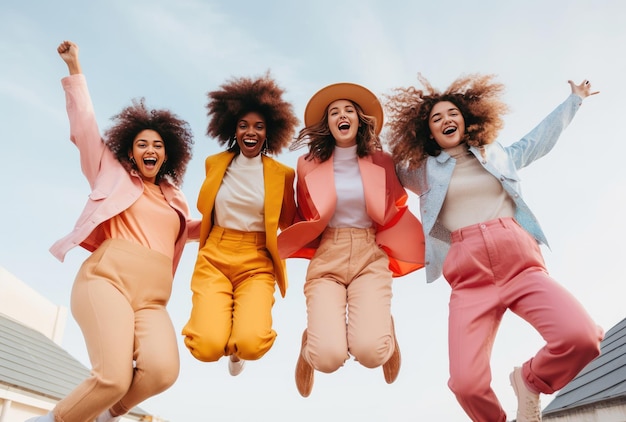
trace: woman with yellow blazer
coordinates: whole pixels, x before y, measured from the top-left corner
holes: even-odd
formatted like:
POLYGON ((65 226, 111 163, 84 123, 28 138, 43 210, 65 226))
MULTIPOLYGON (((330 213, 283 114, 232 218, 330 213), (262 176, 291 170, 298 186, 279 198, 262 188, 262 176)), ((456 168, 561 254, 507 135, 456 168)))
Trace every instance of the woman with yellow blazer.
POLYGON ((199 194, 197 206, 202 215, 199 251, 191 282, 192 295, 192 309, 190 317, 182 332, 185 344, 195 358, 202 361, 216 361, 223 356, 229 356, 229 373, 234 376, 242 372, 245 360, 258 360, 272 347, 277 333, 272 328, 272 311, 276 282, 283 298, 287 287, 285 263, 279 256, 277 246, 277 232, 292 222, 296 211, 293 186, 295 174, 293 169, 280 163, 265 154, 280 152, 293 138, 298 121, 291 104, 282 99, 283 90, 267 75, 257 79, 243 78, 234 79, 222 85, 220 90, 209 92, 208 114, 211 118, 207 131, 208 136, 217 138, 219 145, 227 145, 227 151, 210 156, 205 160, 206 177, 199 194))
POLYGON ((297 170, 298 221, 280 233, 278 240, 280 257, 285 258, 301 257, 310 259, 304 289, 307 307, 307 328, 303 333, 301 353, 296 366, 296 385, 301 395, 307 397, 312 390, 314 369, 327 373, 335 372, 351 355, 367 368, 383 367, 386 383, 394 382, 400 369, 400 353, 396 339, 391 315, 392 277, 407 274, 424 266, 424 247, 422 225, 406 206, 407 194, 397 178, 391 156, 382 150, 378 135, 383 125, 382 106, 375 95, 361 85, 341 83, 325 87, 312 97, 305 110, 305 125, 292 145, 293 150, 308 143, 309 152, 298 159, 297 170))

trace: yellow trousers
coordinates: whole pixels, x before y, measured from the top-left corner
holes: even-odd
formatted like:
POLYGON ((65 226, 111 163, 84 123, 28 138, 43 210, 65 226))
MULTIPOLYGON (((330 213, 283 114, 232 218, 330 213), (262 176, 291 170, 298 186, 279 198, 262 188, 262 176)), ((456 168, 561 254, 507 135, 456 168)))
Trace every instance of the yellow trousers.
POLYGON ((234 355, 245 360, 258 360, 272 347, 277 334, 272 328, 272 318, 271 311, 274 303, 275 277, 273 263, 266 247, 264 232, 244 232, 217 227, 213 227, 205 245, 199 250, 195 267, 191 282, 192 296, 192 309, 190 317, 182 332, 185 344, 195 358, 201 361, 217 361, 221 356, 234 355))

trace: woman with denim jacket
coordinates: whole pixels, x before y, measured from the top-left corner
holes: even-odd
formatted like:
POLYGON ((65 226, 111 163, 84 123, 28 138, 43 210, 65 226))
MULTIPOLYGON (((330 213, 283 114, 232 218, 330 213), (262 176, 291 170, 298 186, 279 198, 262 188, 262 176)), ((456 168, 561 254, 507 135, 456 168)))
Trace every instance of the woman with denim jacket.
POLYGON ((537 354, 511 373, 510 380, 518 401, 517 422, 541 421, 539 393, 551 394, 565 386, 588 363, 598 355, 603 332, 591 319, 578 301, 549 276, 538 243, 548 244, 539 224, 522 197, 517 171, 550 151, 587 96, 595 94, 586 79, 579 86, 570 81, 571 95, 526 136, 508 147, 494 141, 503 124, 501 116, 508 109, 500 98, 504 85, 494 82, 492 75, 470 75, 459 78, 444 92, 437 91, 420 75, 424 91, 413 87, 396 89, 388 98, 390 146, 401 183, 420 197, 420 210, 426 244, 426 281, 431 282, 443 275, 452 288, 449 305, 449 387, 472 421, 505 422, 506 415, 491 387, 490 354, 502 316, 508 308, 531 324, 546 339, 546 345, 537 354))

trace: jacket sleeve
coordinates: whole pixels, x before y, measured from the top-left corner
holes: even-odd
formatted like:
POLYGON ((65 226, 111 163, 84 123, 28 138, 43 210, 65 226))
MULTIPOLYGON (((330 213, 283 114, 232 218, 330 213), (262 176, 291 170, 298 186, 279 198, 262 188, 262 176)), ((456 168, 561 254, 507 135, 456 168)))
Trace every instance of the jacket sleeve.
POLYGON ((62 83, 66 97, 66 107, 70 125, 70 140, 77 146, 80 156, 81 168, 93 191, 97 176, 105 159, 116 165, 120 164, 109 149, 104 143, 100 134, 84 74, 76 74, 63 78, 62 83))
POLYGON ((582 103, 582 98, 576 94, 572 94, 545 118, 532 130, 520 140, 505 148, 508 154, 513 161, 517 169, 525 167, 534 161, 542 157, 546 154, 553 148, 564 129, 569 125, 582 103))

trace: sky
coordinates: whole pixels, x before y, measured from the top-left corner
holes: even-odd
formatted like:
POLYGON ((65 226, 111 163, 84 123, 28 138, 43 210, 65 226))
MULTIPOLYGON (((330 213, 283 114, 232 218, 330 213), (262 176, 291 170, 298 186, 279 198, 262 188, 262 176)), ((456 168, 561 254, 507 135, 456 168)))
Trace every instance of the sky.
MULTIPOLYGON (((78 152, 70 140, 61 80, 68 72, 55 47, 66 38, 77 43, 101 130, 108 127, 112 116, 141 96, 150 107, 169 108, 191 124, 195 139, 194 152, 182 187, 195 217, 201 217, 194 204, 204 176, 204 157, 222 151, 215 140, 206 137, 206 93, 233 77, 253 77, 271 71, 301 120, 307 100, 319 89, 336 81, 362 84, 381 97, 395 88, 418 84, 418 71, 440 90, 459 76, 472 73, 494 74, 506 87, 503 100, 511 107, 498 141, 506 145, 518 140, 570 94, 568 78, 578 83, 587 78, 601 94, 588 98, 551 153, 521 172, 525 199, 540 221, 551 246, 542 248, 549 272, 580 300, 597 323, 607 330, 626 317, 624 247, 619 239, 626 236, 626 175, 623 169, 624 131, 626 5, 620 0, 431 1, 378 0, 252 1, 184 0, 93 0, 25 0, 0 3, 0 137, 4 196, 0 208, 0 265, 54 303, 68 307, 73 278, 88 252, 76 247, 61 264, 47 249, 73 228, 90 191, 79 167, 78 152)), ((310 421, 468 421, 447 385, 447 306, 450 289, 443 278, 427 285, 423 269, 395 280, 392 307, 402 358, 401 374, 393 385, 386 385, 381 369, 366 369, 352 359, 332 375, 316 372, 312 396, 302 399, 295 386, 294 372, 306 319, 303 286, 307 260, 293 259, 287 261, 290 286, 284 299, 278 296, 272 313, 278 336, 273 348, 260 361, 248 362, 243 373, 235 378, 228 375, 226 358, 214 363, 197 362, 187 351, 180 335, 181 375, 173 387, 141 404, 141 408, 172 422, 195 420, 263 421, 275 419, 310 421)), ((536 332, 514 314, 505 314, 492 355, 493 386, 511 420, 517 403, 507 378, 511 370, 532 356, 544 344, 536 332)), ((186 322, 191 308, 190 281, 198 245, 191 242, 183 254, 168 309, 178 332, 186 322)), ((62 346, 85 365, 89 365, 81 333, 70 314, 62 346)), ((302 150, 279 154, 276 159, 294 167, 302 150)), ((410 194, 410 208, 418 214, 418 198, 410 194)), ((554 396, 542 396, 542 405, 547 405, 554 396)))

